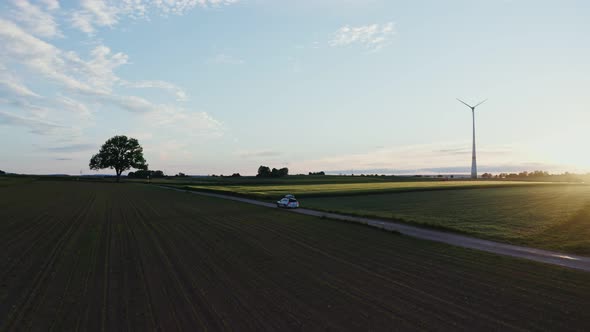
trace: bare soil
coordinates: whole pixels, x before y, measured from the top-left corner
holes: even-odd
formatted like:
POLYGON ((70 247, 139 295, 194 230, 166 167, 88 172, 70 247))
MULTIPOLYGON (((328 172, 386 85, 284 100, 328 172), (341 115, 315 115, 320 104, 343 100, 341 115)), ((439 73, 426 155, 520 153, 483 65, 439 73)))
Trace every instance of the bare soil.
POLYGON ((0 330, 111 331, 117 330, 166 331, 237 330, 241 331, 284 330, 590 330, 590 274, 411 238, 365 227, 214 198, 203 197, 136 184, 57 182, 42 181, 0 188, 0 330))

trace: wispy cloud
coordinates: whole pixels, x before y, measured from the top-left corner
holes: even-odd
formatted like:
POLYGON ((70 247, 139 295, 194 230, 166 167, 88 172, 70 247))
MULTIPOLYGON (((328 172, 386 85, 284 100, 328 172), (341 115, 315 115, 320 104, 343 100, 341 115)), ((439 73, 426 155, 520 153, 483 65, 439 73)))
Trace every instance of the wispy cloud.
POLYGON ((15 95, 21 97, 39 97, 39 95, 26 86, 21 80, 18 76, 10 73, 4 68, 0 65, 0 96, 10 96, 15 95))
POLYGON ((183 14, 188 11, 196 7, 218 7, 224 5, 229 5, 237 3, 240 0, 168 0, 166 1, 156 0, 154 1, 150 1, 151 5, 165 13, 183 14))
POLYGON ((376 51, 387 45, 395 32, 393 21, 382 25, 378 24, 374 24, 362 26, 351 26, 347 25, 342 27, 335 32, 333 38, 329 41, 329 45, 333 47, 345 47, 355 45, 359 45, 363 46, 367 49, 374 51, 376 51))
POLYGON ((63 96, 59 96, 54 99, 56 106, 68 111, 81 115, 81 117, 87 119, 91 117, 92 113, 90 109, 83 103, 79 101, 69 97, 63 96))
POLYGON ((122 86, 133 88, 147 88, 160 89, 172 92, 176 97, 177 101, 186 101, 188 98, 186 92, 181 88, 171 83, 165 81, 157 80, 145 80, 132 82, 122 81, 122 86))
MULTIPOLYGON (((97 27, 111 27, 118 23, 120 15, 125 7, 123 6, 124 2, 122 1, 118 4, 114 3, 110 4, 103 0, 82 0, 80 3, 80 9, 76 10, 72 13, 71 20, 72 26, 86 33, 90 34, 94 33, 97 27)), ((141 7, 137 6, 134 9, 139 11, 141 7)))
POLYGON ((32 133, 43 135, 48 135, 57 134, 64 135, 69 133, 72 134, 68 128, 64 126, 48 121, 44 120, 40 118, 30 117, 26 117, 19 115, 3 111, 0 111, 0 125, 16 126, 26 128, 32 133))
POLYGON ((103 45, 96 46, 91 52, 90 60, 85 61, 77 53, 70 51, 64 51, 47 42, 40 39, 28 33, 12 22, 4 19, 0 19, 0 41, 3 45, 2 53, 3 57, 0 61, 7 61, 9 67, 13 62, 23 65, 30 71, 75 92, 91 94, 110 92, 114 83, 118 81, 118 77, 112 72, 118 67, 127 63, 127 56, 123 53, 112 53, 109 48, 103 45))
POLYGON ((127 17, 135 19, 142 18, 147 18, 152 13, 165 16, 170 15, 181 15, 197 7, 207 8, 235 4, 238 0, 144 0, 125 1, 119 0, 82 0, 79 7, 72 12, 70 19, 72 26, 88 34, 94 34, 98 28, 112 27, 119 23, 122 17, 127 17))
POLYGON ((157 112, 157 110, 164 107, 155 104, 141 97, 135 96, 120 96, 114 95, 112 96, 108 96, 97 98, 97 101, 109 105, 115 105, 121 108, 130 112, 136 113, 140 113, 157 112))
POLYGON ((96 144, 85 144, 79 143, 81 144, 73 144, 60 146, 46 147, 40 147, 39 150, 50 152, 68 153, 69 152, 79 152, 90 151, 98 148, 97 147, 96 144))
POLYGON ((179 107, 162 106, 157 112, 153 112, 145 116, 145 123, 155 130, 173 131, 179 137, 183 137, 189 140, 195 138, 213 138, 223 136, 225 130, 223 124, 208 113, 203 111, 186 110, 186 109, 179 107))
POLYGON ((52 11, 60 8, 60 5, 58 0, 40 0, 39 2, 43 4, 48 10, 52 11))
MULTIPOLYGON (((221 124, 207 113, 188 111, 173 103, 188 100, 187 93, 183 89, 172 83, 160 80, 147 80, 131 81, 123 79, 115 73, 118 68, 129 63, 128 56, 122 52, 114 52, 105 45, 99 44, 93 47, 85 58, 76 52, 61 49, 29 32, 11 20, 0 18, 0 42, 3 46, 0 50, 0 102, 17 107, 20 113, 5 113, 2 120, 5 125, 29 126, 32 133, 45 135, 58 134, 57 127, 61 126, 55 119, 56 114, 63 111, 73 112, 88 120, 94 113, 89 104, 95 108, 101 106, 114 107, 147 117, 153 123, 187 132, 194 136, 194 130, 200 130, 199 135, 221 136, 221 124), (173 102, 155 103, 143 97, 119 93, 120 87, 140 89, 159 89, 171 92, 176 97, 173 102), (59 92, 57 97, 42 97, 27 86, 25 78, 35 77, 35 82, 45 79, 44 83, 54 86, 59 92), (24 67, 29 75, 17 75, 6 70, 14 67, 24 67), (43 120, 50 117, 52 121, 43 120)), ((103 24, 117 23, 114 12, 107 10, 105 1, 85 1, 81 4, 103 24)), ((80 123, 71 124, 73 130, 80 130, 80 123)), ((48 2, 48 7, 55 6, 48 2)))
MULTIPOLYGON (((375 149, 366 152, 337 155, 311 160, 294 162, 294 169, 303 171, 307 169, 330 170, 373 170, 377 169, 412 170, 421 170, 433 168, 457 167, 463 165, 470 166, 471 161, 470 154, 470 142, 461 143, 442 143, 396 147, 387 147, 375 149)), ((482 146, 478 148, 478 155, 481 165, 514 165, 514 160, 519 160, 523 163, 535 161, 527 160, 528 154, 515 143, 510 146, 482 146)))
POLYGON ((27 0, 13 0, 15 8, 12 11, 12 17, 19 22, 31 33, 37 36, 44 37, 64 37, 56 21, 51 12, 59 7, 58 2, 45 2, 46 10, 39 6, 32 4, 27 0))

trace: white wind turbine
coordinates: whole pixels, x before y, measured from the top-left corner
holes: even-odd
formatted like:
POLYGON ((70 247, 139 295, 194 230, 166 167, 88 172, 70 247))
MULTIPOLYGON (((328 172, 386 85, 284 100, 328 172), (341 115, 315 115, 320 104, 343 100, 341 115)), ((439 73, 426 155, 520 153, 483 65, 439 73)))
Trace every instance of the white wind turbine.
POLYGON ((475 132, 475 108, 487 101, 487 99, 482 101, 474 106, 472 106, 457 98, 458 102, 459 101, 468 107, 472 110, 473 135, 472 156, 471 178, 473 179, 477 179, 477 170, 476 153, 475 132))

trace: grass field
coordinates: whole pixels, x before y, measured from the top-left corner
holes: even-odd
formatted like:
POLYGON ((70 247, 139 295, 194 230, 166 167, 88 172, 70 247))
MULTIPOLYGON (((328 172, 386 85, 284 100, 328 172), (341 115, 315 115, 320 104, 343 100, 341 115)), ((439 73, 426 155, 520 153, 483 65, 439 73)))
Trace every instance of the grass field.
POLYGON ((413 223, 449 229, 485 238, 506 242, 585 255, 590 255, 590 185, 552 185, 550 186, 538 186, 416 192, 397 194, 312 198, 302 200, 302 205, 310 208, 354 214, 396 219, 413 223))
POLYGON ((300 197, 339 196, 412 191, 418 191, 437 190, 453 188, 468 188, 514 186, 527 186, 544 184, 546 183, 515 181, 395 181, 387 182, 342 183, 316 184, 293 184, 271 185, 192 185, 187 187, 194 190, 204 190, 241 195, 265 199, 277 199, 287 194, 293 194, 300 197))
POLYGON ((293 214, 288 212, 134 184, 121 184, 42 181, 0 188, 0 330, 140 330, 312 330, 589 330, 590 323, 590 274, 418 240, 358 225, 293 214))

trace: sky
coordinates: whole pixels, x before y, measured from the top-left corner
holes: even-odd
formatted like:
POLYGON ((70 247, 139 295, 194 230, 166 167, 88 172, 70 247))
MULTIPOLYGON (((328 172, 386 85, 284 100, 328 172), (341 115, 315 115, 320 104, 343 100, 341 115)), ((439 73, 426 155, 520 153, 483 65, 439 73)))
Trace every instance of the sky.
POLYGON ((455 99, 460 98, 472 104, 489 99, 476 110, 478 162, 480 173, 542 169, 554 172, 590 172, 590 92, 590 1, 466 0, 430 1, 358 0, 79 0, 3 0, 0 4, 0 169, 8 172, 38 174, 96 174, 88 168, 89 160, 107 139, 117 134, 138 138, 151 169, 161 169, 167 174, 255 174, 259 165, 290 168, 290 174, 323 171, 338 173, 468 173, 471 163, 471 111, 455 99))

